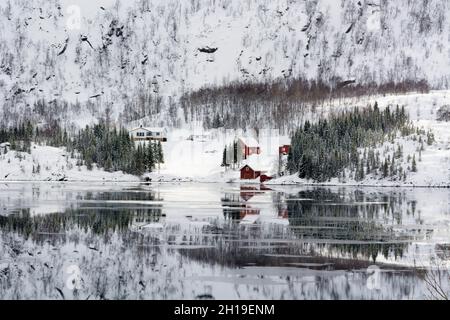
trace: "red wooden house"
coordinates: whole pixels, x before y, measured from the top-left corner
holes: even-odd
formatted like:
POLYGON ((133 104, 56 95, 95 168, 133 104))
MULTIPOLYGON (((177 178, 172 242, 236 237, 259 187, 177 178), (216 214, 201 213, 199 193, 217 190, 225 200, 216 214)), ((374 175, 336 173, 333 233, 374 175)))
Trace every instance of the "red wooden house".
POLYGON ((261 171, 259 170, 255 170, 251 167, 249 165, 245 165, 245 166, 241 168, 240 173, 240 178, 246 180, 251 180, 256 179, 261 176, 261 171))
POLYGON ((274 177, 265 174, 266 171, 258 170, 253 169, 250 165, 246 165, 240 169, 240 179, 243 180, 253 180, 259 178, 261 183, 271 180, 274 177))
POLYGON ((279 154, 282 155, 286 155, 288 154, 290 149, 290 145, 283 145, 279 147, 279 154))

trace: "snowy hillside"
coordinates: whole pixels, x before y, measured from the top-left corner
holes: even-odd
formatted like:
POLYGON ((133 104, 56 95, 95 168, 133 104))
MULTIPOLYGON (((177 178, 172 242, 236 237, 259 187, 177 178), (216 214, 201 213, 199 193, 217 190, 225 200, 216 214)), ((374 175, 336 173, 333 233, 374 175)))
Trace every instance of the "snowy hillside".
MULTIPOLYGON (((402 165, 405 169, 411 166, 412 157, 415 153, 417 164, 417 172, 410 172, 404 180, 384 179, 368 176, 362 181, 355 181, 349 177, 344 181, 333 179, 327 184, 390 185, 440 186, 448 186, 450 179, 450 127, 449 122, 438 120, 438 109, 450 103, 450 91, 435 91, 428 94, 414 94, 333 101, 323 107, 319 113, 310 113, 307 118, 314 121, 320 117, 326 117, 332 112, 357 106, 361 108, 376 102, 381 109, 391 106, 404 106, 410 118, 415 126, 425 131, 432 130, 435 140, 432 145, 424 144, 424 150, 419 152, 420 143, 410 137, 405 138, 399 137, 392 142, 378 147, 381 153, 391 154, 401 144, 404 156, 402 165)), ((276 173, 278 164, 278 146, 284 144, 289 137, 279 135, 275 132, 261 130, 259 137, 253 132, 245 133, 239 130, 212 129, 208 131, 203 130, 200 124, 193 124, 189 129, 175 129, 170 132, 167 142, 163 143, 164 157, 164 164, 159 165, 152 173, 145 175, 155 181, 191 181, 218 182, 239 181, 239 171, 222 167, 223 148, 239 136, 246 135, 257 139, 261 148, 261 153, 256 159, 258 166, 268 168, 270 173, 276 173), (193 133, 206 138, 188 140, 193 133)), ((60 180, 79 181, 87 180, 126 181, 137 181, 136 177, 119 172, 115 173, 105 172, 94 167, 93 171, 88 171, 85 166, 78 167, 76 159, 70 159, 70 154, 58 148, 33 145, 29 154, 10 151, 6 154, 0 155, 0 180, 47 180, 56 181, 60 180)), ((273 184, 312 183, 301 179, 294 175, 275 179, 266 183, 273 184)))
POLYGON ((99 117, 110 117, 123 123, 149 116, 154 122, 165 122, 170 125, 178 125, 178 99, 184 92, 205 86, 218 85, 232 81, 261 81, 280 78, 301 77, 320 80, 333 84, 339 81, 352 79, 359 83, 425 79, 435 88, 448 88, 450 5, 448 1, 437 0, 421 2, 405 0, 397 1, 336 1, 332 0, 300 1, 287 0, 265 1, 194 0, 189 2, 173 0, 138 0, 117 2, 112 0, 84 1, 58 0, 7 0, 0 3, 0 116, 8 122, 33 115, 43 120, 57 116, 69 123, 82 126, 99 117), (45 104, 33 105, 41 99, 45 104))
MULTIPOLYGON (((349 176, 343 181, 337 178, 321 184, 339 185, 344 184, 354 185, 395 186, 437 186, 446 187, 450 185, 450 125, 448 121, 438 120, 438 110, 450 103, 450 91, 436 91, 429 94, 411 94, 395 96, 376 97, 357 102, 354 98, 347 101, 340 101, 337 106, 332 103, 324 108, 322 115, 326 117, 332 110, 351 108, 355 106, 363 107, 369 103, 377 102, 379 107, 383 109, 387 107, 404 106, 415 126, 423 130, 432 132, 435 140, 431 145, 422 144, 424 149, 420 151, 421 144, 412 137, 397 137, 392 143, 388 143, 378 146, 378 150, 382 153, 387 149, 387 154, 393 154, 394 150, 400 145, 404 154, 401 164, 403 168, 411 167, 412 158, 407 159, 408 154, 411 158, 414 154, 417 158, 417 172, 410 172, 405 179, 382 179, 370 175, 361 181, 356 181, 349 176)), ((267 184, 281 184, 314 183, 314 182, 301 179, 296 175, 277 178, 267 184)))

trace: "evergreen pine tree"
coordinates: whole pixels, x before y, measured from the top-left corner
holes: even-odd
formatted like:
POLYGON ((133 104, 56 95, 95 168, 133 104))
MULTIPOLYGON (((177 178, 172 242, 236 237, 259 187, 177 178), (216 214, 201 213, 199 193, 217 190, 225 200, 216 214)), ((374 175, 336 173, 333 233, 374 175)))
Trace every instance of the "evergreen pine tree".
POLYGON ((146 148, 145 161, 146 162, 145 165, 147 171, 151 173, 154 168, 155 164, 155 159, 152 144, 152 142, 149 142, 146 148))
POLYGON ((417 172, 417 166, 415 157, 415 153, 413 156, 412 163, 412 169, 411 167, 412 172, 417 172))
POLYGON ((160 141, 158 141, 158 163, 164 163, 164 157, 162 145, 160 141))
POLYGON ((223 151, 222 163, 221 166, 226 167, 228 166, 227 161, 227 148, 226 145, 223 151))
POLYGON ((396 175, 397 173, 395 159, 395 157, 393 157, 391 163, 390 170, 390 174, 392 177, 396 175))
POLYGON ((235 168, 237 167, 238 161, 238 143, 235 141, 233 144, 233 163, 235 168))
POLYGON ((365 176, 364 168, 364 164, 365 163, 361 162, 359 172, 359 180, 363 180, 365 176))
POLYGON ((383 164, 383 178, 384 178, 388 177, 389 173, 389 164, 387 159, 386 158, 383 164))

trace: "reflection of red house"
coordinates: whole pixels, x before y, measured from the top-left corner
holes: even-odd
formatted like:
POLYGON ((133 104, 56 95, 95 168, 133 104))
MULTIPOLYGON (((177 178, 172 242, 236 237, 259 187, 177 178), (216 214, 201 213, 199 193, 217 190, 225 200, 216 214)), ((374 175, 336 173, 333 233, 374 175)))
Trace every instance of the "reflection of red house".
POLYGON ((240 178, 243 179, 249 180, 250 179, 252 180, 257 178, 260 177, 261 173, 261 171, 259 171, 252 169, 249 165, 245 165, 245 166, 241 168, 240 173, 240 178))
POLYGON ((263 191, 272 191, 272 189, 266 186, 262 185, 260 185, 260 189, 258 190, 263 191))
POLYGON ((290 145, 282 145, 284 146, 280 146, 279 149, 279 154, 286 155, 288 154, 290 149, 290 145))
POLYGON ((256 187, 252 186, 241 186, 240 189, 240 194, 241 198, 245 201, 247 201, 253 197, 254 196, 255 196, 257 190, 256 187))
POLYGON ((260 214, 260 210, 258 209, 253 209, 250 207, 246 207, 246 208, 240 211, 240 219, 243 219, 245 216, 250 215, 258 215, 260 214))
POLYGON ((261 152, 258 142, 253 138, 246 137, 243 137, 239 138, 238 143, 239 148, 241 148, 243 157, 245 160, 249 156, 255 154, 260 154, 261 152))
POLYGON ((289 217, 287 208, 286 208, 281 209, 280 207, 278 214, 279 217, 284 219, 288 219, 288 217, 289 217))

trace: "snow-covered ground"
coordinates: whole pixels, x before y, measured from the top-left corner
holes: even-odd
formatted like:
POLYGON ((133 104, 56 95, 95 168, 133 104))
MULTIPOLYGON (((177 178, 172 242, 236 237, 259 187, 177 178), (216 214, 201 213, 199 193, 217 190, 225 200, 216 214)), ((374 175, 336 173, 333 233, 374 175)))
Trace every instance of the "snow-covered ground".
MULTIPOLYGON (((175 181, 226 182, 237 181, 239 178, 239 167, 235 170, 222 167, 223 151, 225 146, 227 146, 239 137, 248 136, 254 137, 255 133, 238 130, 227 130, 215 129, 208 131, 201 130, 201 125, 194 125, 185 129, 174 129, 168 138, 167 142, 163 144, 165 163, 152 173, 145 175, 157 181, 175 181), (202 135, 209 136, 209 138, 201 139, 188 140, 188 136, 194 135, 202 135)), ((249 159, 242 162, 241 166, 250 161, 260 167, 265 168, 274 173, 278 159, 278 146, 289 137, 281 135, 276 131, 270 130, 261 130, 260 134, 259 143, 261 150, 261 155, 250 155, 249 159)))
POLYGON ((32 144, 31 149, 31 154, 22 152, 18 152, 11 150, 5 154, 0 154, 0 180, 13 181, 110 181, 140 181, 137 177, 119 172, 110 173, 98 168, 95 165, 92 170, 88 170, 85 166, 76 166, 77 160, 70 158, 70 154, 63 149, 52 147, 32 144))

